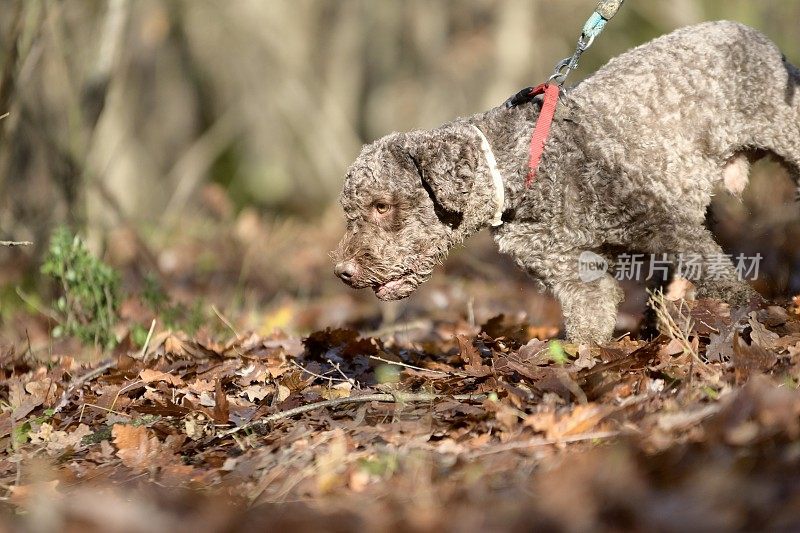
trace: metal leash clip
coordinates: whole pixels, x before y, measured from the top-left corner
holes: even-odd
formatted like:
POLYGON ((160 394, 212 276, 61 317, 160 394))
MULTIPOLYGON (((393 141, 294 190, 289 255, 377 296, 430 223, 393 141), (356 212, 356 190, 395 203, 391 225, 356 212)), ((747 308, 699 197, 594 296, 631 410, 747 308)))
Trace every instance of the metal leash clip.
POLYGON ((615 15, 625 0, 600 0, 595 10, 584 25, 581 34, 578 39, 575 51, 572 55, 559 61, 556 66, 553 75, 548 79, 548 83, 552 82, 562 86, 570 72, 577 69, 580 57, 593 43, 595 39, 602 31, 609 20, 615 15))
MULTIPOLYGON (((624 0, 600 0, 595 10, 586 22, 578 39, 575 51, 572 55, 563 59, 556 64, 553 74, 548 78, 547 83, 553 83, 562 87, 570 72, 577 69, 581 55, 592 45, 595 39, 602 31, 609 20, 614 17, 624 2, 624 0)), ((533 100, 536 95, 531 95, 532 87, 527 87, 514 95, 503 104, 507 108, 511 108, 533 100)), ((562 97, 564 92, 563 88, 561 93, 562 97)))

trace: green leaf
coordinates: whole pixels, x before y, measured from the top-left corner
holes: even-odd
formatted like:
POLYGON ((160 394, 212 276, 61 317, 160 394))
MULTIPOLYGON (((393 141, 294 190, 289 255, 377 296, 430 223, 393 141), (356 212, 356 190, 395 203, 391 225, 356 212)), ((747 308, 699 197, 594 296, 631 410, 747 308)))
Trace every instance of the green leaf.
POLYGON ((569 359, 560 341, 556 340, 552 340, 549 344, 548 348, 550 360, 557 364, 563 365, 569 362, 569 359))
POLYGON ((25 444, 29 439, 29 434, 31 430, 31 424, 27 421, 14 427, 11 434, 12 438, 12 447, 16 449, 25 444))
POLYGON ((702 390, 703 392, 709 399, 716 400, 719 398, 719 392, 709 386, 705 386, 702 390))
POLYGON ((143 347, 146 341, 149 330, 141 325, 137 324, 132 329, 130 333, 131 339, 136 346, 140 348, 143 347))
POLYGON ((398 383, 400 380, 400 369, 396 366, 385 364, 381 364, 375 370, 375 377, 378 383, 398 383))

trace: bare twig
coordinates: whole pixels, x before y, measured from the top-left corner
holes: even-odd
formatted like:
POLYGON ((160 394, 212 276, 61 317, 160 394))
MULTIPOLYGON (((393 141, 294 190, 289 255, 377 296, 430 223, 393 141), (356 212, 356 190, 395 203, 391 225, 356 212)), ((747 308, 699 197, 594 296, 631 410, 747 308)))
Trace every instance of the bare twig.
POLYGON ((340 375, 344 378, 345 381, 349 383, 354 387, 360 388, 357 383, 354 379, 349 377, 342 371, 339 363, 335 363, 328 357, 327 361, 334 369, 340 375))
POLYGON ((294 360, 289 359, 289 363, 301 370, 303 372, 317 378, 323 379, 330 382, 348 382, 348 380, 339 378, 335 378, 333 377, 315 373, 309 370, 298 363, 294 360))
POLYGON ((153 319, 147 336, 145 342, 143 346, 140 355, 141 360, 146 356, 149 346, 155 327, 156 323, 156 319, 153 319))
POLYGON ((252 423, 246 424, 218 434, 218 437, 225 437, 249 429, 263 428, 270 423, 282 419, 291 417, 322 408, 335 407, 339 405, 374 402, 395 402, 400 403, 423 402, 429 402, 442 399, 447 399, 459 401, 481 401, 486 398, 486 394, 465 394, 452 396, 426 393, 406 393, 397 391, 390 393, 377 393, 351 397, 328 400, 305 405, 270 415, 252 423))
MULTIPOLYGON (((31 241, 0 241, 0 246, 8 247, 29 246, 33 244, 31 241)), ((2 118, 4 117, 0 117, 0 119, 2 118)))
POLYGON ((227 327, 233 332, 237 339, 241 339, 241 335, 239 333, 231 323, 231 322, 226 319, 216 307, 217 306, 211 305, 212 310, 223 324, 227 327))
POLYGON ((114 409, 115 406, 121 394, 128 391, 132 389, 138 385, 142 385, 145 383, 141 380, 137 380, 123 387, 117 392, 113 401, 109 409, 114 409))
POLYGON ((112 408, 107 408, 96 404, 88 403, 84 403, 81 408, 79 416, 78 423, 81 423, 86 407, 92 407, 110 413, 131 418, 133 417, 128 414, 116 411, 112 408))
POLYGON ((57 314, 50 310, 44 308, 37 303, 33 300, 18 287, 16 287, 15 291, 22 301, 26 304, 32 309, 44 316, 49 318, 58 324, 62 324, 62 320, 57 314))
POLYGON ((425 329, 430 326, 430 320, 417 320, 409 322, 392 324, 364 333, 365 337, 380 337, 400 332, 405 332, 410 330, 425 329))
POLYGON ((702 365, 706 365, 699 357, 694 348, 689 340, 689 336, 693 325, 691 317, 688 313, 685 316, 683 310, 685 304, 685 300, 681 300, 677 308, 677 313, 681 317, 683 324, 679 324, 670 312, 668 308, 668 304, 661 289, 654 291, 648 291, 650 297, 649 304, 656 314, 658 320, 666 330, 667 335, 671 338, 679 342, 685 353, 689 354, 702 365))
POLYGON ((26 327, 25 332, 28 346, 26 351, 30 357, 34 357, 34 352, 33 354, 32 346, 28 330, 26 327))
POLYGON ((422 367, 416 366, 401 362, 389 360, 378 356, 369 356, 369 358, 386 364, 403 367, 419 371, 427 372, 447 376, 470 377, 466 374, 458 371, 449 372, 429 369, 422 367))
POLYGON ((10 114, 11 113, 7 112, 1 115, 0 116, 0 120, 7 118, 10 114))

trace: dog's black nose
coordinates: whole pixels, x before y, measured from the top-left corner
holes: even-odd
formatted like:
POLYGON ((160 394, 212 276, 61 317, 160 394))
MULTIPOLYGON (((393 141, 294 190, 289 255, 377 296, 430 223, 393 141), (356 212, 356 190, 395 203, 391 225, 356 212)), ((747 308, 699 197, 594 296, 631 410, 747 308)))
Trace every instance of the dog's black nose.
POLYGON ((352 281, 357 272, 357 268, 354 262, 350 261, 344 261, 337 264, 334 269, 335 274, 344 281, 348 283, 352 281))

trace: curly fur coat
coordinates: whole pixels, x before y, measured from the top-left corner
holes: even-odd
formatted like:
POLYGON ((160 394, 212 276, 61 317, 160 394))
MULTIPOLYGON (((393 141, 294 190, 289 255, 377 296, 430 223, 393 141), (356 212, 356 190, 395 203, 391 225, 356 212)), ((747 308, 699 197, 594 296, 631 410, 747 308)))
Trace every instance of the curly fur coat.
MULTIPOLYGON (((705 260, 722 251, 704 225, 706 209, 718 186, 737 194, 746 185, 749 162, 764 155, 775 155, 797 177, 800 172, 800 71, 788 63, 774 44, 755 29, 724 20, 684 28, 623 53, 567 93, 560 106, 534 183, 525 188, 530 138, 541 106, 539 101, 512 108, 500 107, 429 130, 390 134, 365 147, 347 173, 340 201, 347 218, 347 232, 335 253, 337 275, 355 288, 371 287, 381 299, 404 299, 426 280, 451 247, 488 225, 495 215, 497 191, 482 143, 481 131, 492 148, 503 183, 502 225, 490 228, 500 250, 549 288, 561 303, 568 339, 579 342, 607 340, 612 334, 622 291, 609 273, 587 283, 578 276, 579 255, 587 250, 608 258, 611 250, 663 254, 699 253, 705 260)), ((698 284, 698 294, 741 303, 755 295, 728 264, 698 284)))

